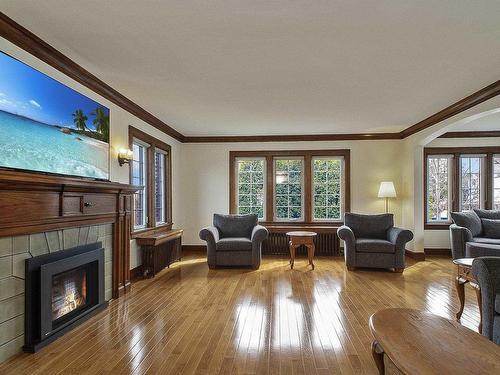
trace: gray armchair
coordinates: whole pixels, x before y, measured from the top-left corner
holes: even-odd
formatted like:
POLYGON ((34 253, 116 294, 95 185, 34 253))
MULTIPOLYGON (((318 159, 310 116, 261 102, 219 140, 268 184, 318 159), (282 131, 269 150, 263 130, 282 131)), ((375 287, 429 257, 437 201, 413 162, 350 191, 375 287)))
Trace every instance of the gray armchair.
POLYGON ((338 235, 344 242, 344 253, 346 265, 349 270, 353 270, 357 267, 386 268, 394 268, 396 272, 403 272, 405 265, 405 244, 413 239, 413 232, 400 228, 394 227, 393 214, 367 215, 345 213, 345 224, 338 229, 338 235))
POLYGON ((209 268, 235 266, 250 266, 255 269, 259 268, 261 260, 261 248, 262 242, 268 237, 268 232, 266 228, 258 224, 258 220, 257 215, 226 215, 214 214, 213 221, 213 226, 203 228, 199 235, 202 240, 206 241, 207 245, 207 260, 209 268))
POLYGON ((500 257, 478 257, 473 260, 472 268, 472 272, 480 287, 481 292, 482 324, 482 334, 500 346, 500 257))

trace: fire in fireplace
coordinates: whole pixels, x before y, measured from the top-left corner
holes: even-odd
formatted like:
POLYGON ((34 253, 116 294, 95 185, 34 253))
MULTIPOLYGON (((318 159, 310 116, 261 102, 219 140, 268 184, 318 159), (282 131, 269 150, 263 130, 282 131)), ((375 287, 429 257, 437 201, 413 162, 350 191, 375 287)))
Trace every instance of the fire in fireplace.
POLYGON ((25 340, 24 351, 33 352, 60 336, 95 313, 104 309, 108 305, 104 298, 104 251, 100 242, 31 258, 26 260, 26 289, 25 340))
POLYGON ((76 268, 53 276, 52 285, 52 320, 54 321, 77 309, 81 308, 86 305, 87 301, 86 269, 82 268, 76 268))

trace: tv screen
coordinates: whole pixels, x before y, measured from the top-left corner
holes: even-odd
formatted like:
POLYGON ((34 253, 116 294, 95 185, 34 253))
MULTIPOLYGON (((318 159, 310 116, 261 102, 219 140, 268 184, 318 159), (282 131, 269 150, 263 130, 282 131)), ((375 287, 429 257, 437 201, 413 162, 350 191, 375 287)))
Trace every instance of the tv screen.
POLYGON ((109 180, 109 109, 38 71, 0 51, 0 167, 11 168, 109 180))

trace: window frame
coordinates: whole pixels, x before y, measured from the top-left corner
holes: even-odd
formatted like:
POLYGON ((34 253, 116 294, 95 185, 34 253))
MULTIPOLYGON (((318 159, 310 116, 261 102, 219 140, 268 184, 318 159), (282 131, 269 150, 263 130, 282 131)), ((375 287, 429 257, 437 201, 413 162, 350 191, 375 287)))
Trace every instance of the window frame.
MULTIPOLYGON (((166 172, 168 159, 169 157, 168 152, 160 148, 156 147, 153 152, 154 158, 154 169, 156 174, 156 155, 159 154, 163 155, 163 173, 162 180, 163 178, 162 191, 163 201, 161 207, 163 215, 163 221, 158 221, 156 217, 156 211, 157 207, 155 203, 154 211, 155 220, 157 225, 164 225, 167 221, 167 200, 166 196, 167 192, 167 181, 165 180, 167 176, 166 172)), ((156 204, 156 183, 153 189, 154 194, 155 192, 155 202, 156 204)))
POLYGON ((346 212, 344 208, 345 187, 345 183, 342 183, 345 177, 345 160, 343 156, 312 156, 311 161, 311 221, 316 223, 327 222, 341 222, 344 213, 346 212), (341 166, 341 174, 340 178, 341 182, 340 193, 340 219, 316 219, 314 216, 315 205, 314 202, 314 189, 315 185, 314 180, 314 160, 340 160, 341 166))
MULTIPOLYGON (((144 221, 144 225, 135 225, 135 201, 133 205, 133 214, 132 225, 134 231, 139 231, 147 228, 148 224, 148 192, 149 188, 142 192, 142 209, 143 213, 142 217, 144 221)), ((148 161, 148 150, 151 146, 147 143, 137 138, 132 138, 132 151, 133 149, 133 145, 136 144, 144 149, 144 153, 143 155, 144 159, 142 163, 143 165, 142 178, 144 181, 146 187, 147 187, 148 181, 147 167, 148 161)), ((133 159, 131 162, 131 181, 133 181, 133 159)), ((136 192, 133 198, 135 200, 138 192, 136 192)))
MULTIPOLYGON (((273 207, 273 214, 274 212, 273 222, 280 223, 295 223, 304 221, 305 213, 305 178, 304 174, 305 170, 305 161, 303 157, 299 156, 274 156, 273 159, 273 207), (301 172, 301 183, 300 181, 301 189, 301 214, 300 218, 296 219, 279 219, 276 215, 277 210, 276 189, 274 189, 276 185, 276 160, 300 160, 302 163, 301 172)), ((289 192, 287 196, 290 196, 289 192)), ((291 206, 287 206, 288 208, 291 206)))
POLYGON ((450 211, 460 211, 460 206, 461 182, 460 161, 462 156, 468 157, 479 156, 483 156, 482 169, 483 176, 481 177, 484 187, 480 193, 484 197, 482 200, 484 209, 492 209, 493 203, 493 155, 500 155, 500 147, 429 147, 424 149, 424 157, 423 161, 424 165, 424 198, 423 203, 424 215, 424 229, 431 230, 448 230, 451 223, 451 219, 446 222, 431 222, 427 221, 427 178, 428 156, 452 155, 450 172, 452 185, 450 190, 452 201, 450 211))
POLYGON ((312 157, 343 157, 343 193, 341 205, 344 209, 341 215, 350 211, 350 149, 333 149, 323 150, 285 150, 263 151, 230 151, 229 154, 229 196, 229 211, 232 215, 237 213, 237 190, 236 158, 263 158, 266 160, 265 173, 265 219, 260 221, 262 224, 267 225, 277 224, 287 226, 302 226, 311 225, 320 226, 322 225, 343 224, 343 217, 341 221, 325 220, 313 220, 312 206, 313 206, 312 198, 313 194, 312 189, 313 185, 312 180, 312 157), (275 206, 274 181, 274 158, 291 158, 294 157, 303 157, 303 218, 299 221, 295 220, 291 221, 274 221, 275 216, 274 211, 275 206))
MULTIPOLYGON (((147 216, 146 227, 139 228, 135 228, 134 219, 131 220, 132 238, 136 235, 140 234, 144 234, 162 229, 172 229, 172 154, 170 145, 130 125, 129 126, 129 148, 132 149, 134 140, 150 145, 146 151, 146 178, 147 182, 146 187, 147 216), (156 223, 155 198, 155 168, 155 153, 160 150, 165 154, 164 183, 164 193, 165 223, 156 223)), ((131 182, 132 180, 132 165, 130 162, 129 167, 129 176, 131 182)))
POLYGON ((239 182, 237 177, 238 175, 238 162, 244 160, 263 160, 263 171, 264 177, 263 186, 264 184, 263 193, 264 194, 263 201, 264 199, 263 208, 263 218, 258 220, 261 221, 266 218, 266 212, 267 190, 266 178, 267 174, 267 167, 266 158, 262 157, 236 157, 234 161, 234 167, 233 173, 236 177, 235 182, 235 212, 239 215, 239 204, 238 206, 239 198, 239 182))
POLYGON ((491 208, 493 209, 499 209, 500 211, 500 206, 497 208, 495 206, 495 190, 497 189, 500 190, 500 186, 499 185, 496 189, 495 186, 494 175, 495 174, 494 167, 494 162, 495 158, 500 160, 500 153, 495 153, 492 155, 490 167, 492 172, 491 173, 491 184, 492 188, 491 203, 491 208))
POLYGON ((424 203, 425 207, 424 212, 424 219, 426 223, 433 225, 449 225, 451 222, 451 216, 450 214, 453 210, 453 178, 454 154, 430 154, 426 156, 425 163, 425 179, 424 183, 425 195, 424 203), (448 159, 448 176, 447 180, 448 184, 448 220, 442 220, 428 221, 428 209, 429 207, 427 203, 428 199, 429 191, 429 159, 433 159, 448 159))

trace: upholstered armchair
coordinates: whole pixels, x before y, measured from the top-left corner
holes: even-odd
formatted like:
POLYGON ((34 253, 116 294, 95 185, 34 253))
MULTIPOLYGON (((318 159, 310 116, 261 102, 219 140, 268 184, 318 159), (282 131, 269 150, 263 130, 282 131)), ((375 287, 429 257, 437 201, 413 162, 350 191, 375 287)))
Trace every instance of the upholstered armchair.
POLYGON ((500 257, 478 257, 473 260, 472 267, 472 272, 480 287, 481 296, 482 320, 482 334, 500 346, 500 257))
POLYGON ((345 224, 338 229, 338 235, 344 242, 344 253, 346 266, 349 270, 353 270, 357 267, 384 268, 392 268, 397 272, 403 272, 405 265, 405 244, 413 239, 413 232, 400 228, 394 227, 393 214, 365 215, 350 213, 346 213, 344 222, 345 224))
POLYGON ((199 235, 202 240, 206 241, 207 245, 207 260, 209 268, 236 266, 249 266, 256 270, 260 267, 262 242, 267 238, 268 232, 266 228, 258 224, 258 220, 257 215, 226 215, 214 214, 213 221, 213 226, 206 227, 201 230, 199 235))

